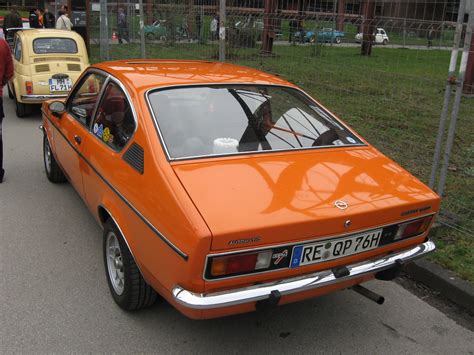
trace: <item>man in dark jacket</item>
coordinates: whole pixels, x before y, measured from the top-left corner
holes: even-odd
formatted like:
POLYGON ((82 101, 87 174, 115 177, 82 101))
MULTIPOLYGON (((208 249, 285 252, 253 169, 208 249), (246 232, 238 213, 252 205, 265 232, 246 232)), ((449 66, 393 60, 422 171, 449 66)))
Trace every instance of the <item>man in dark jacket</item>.
POLYGON ((56 19, 53 13, 49 12, 48 8, 45 8, 43 18, 44 27, 47 28, 55 28, 56 19))
POLYGON ((22 21, 17 9, 17 6, 13 5, 11 7, 11 12, 5 16, 3 24, 3 28, 4 38, 7 39, 7 34, 8 36, 7 29, 10 28, 21 28, 22 26, 22 21))
POLYGON ((29 20, 30 28, 42 28, 42 26, 40 24, 39 18, 40 14, 40 10, 38 8, 34 8, 30 11, 29 20))
POLYGON ((12 58, 9 46, 4 39, 0 39, 0 183, 2 183, 5 172, 3 168, 3 149, 2 126, 4 116, 3 103, 3 86, 6 85, 9 80, 13 75, 13 65, 12 58))

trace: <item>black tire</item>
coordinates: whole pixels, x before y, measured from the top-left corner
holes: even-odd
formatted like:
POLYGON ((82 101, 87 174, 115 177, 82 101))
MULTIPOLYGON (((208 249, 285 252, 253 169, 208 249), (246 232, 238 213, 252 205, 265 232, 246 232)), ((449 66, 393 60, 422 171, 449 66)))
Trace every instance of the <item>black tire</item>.
POLYGON ((141 274, 139 269, 134 260, 119 230, 111 218, 105 222, 103 237, 103 254, 105 270, 108 285, 113 298, 119 307, 127 311, 134 311, 151 306, 157 301, 158 295, 152 287, 146 283, 141 274), (115 254, 120 266, 120 273, 123 277, 122 286, 122 292, 118 293, 111 278, 111 272, 108 265, 117 265, 113 262, 108 260, 108 255, 110 249, 109 238, 113 238, 114 235, 118 244, 120 257, 115 254))
POLYGON ((11 90, 10 85, 7 84, 8 94, 8 95, 10 99, 14 99, 14 95, 12 91, 11 90))
POLYGON ((341 42, 341 38, 340 37, 336 37, 335 42, 336 44, 340 44, 341 42))
POLYGON ((23 118, 27 116, 31 113, 31 106, 17 101, 16 95, 14 95, 14 97, 15 111, 18 118, 23 118))
POLYGON ((44 164, 46 175, 49 181, 53 183, 61 183, 66 182, 66 177, 57 163, 52 152, 48 139, 46 135, 44 135, 43 142, 43 156, 44 164))
POLYGON ((146 34, 146 40, 151 41, 155 40, 155 35, 152 33, 150 32, 146 34))
POLYGON ((384 39, 382 43, 384 44, 382 45, 387 45, 388 43, 387 39, 384 39))

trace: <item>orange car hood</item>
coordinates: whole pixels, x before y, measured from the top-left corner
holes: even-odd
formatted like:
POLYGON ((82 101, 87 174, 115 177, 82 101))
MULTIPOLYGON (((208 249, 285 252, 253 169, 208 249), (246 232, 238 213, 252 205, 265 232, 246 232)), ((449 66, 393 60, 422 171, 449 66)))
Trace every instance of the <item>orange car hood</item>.
POLYGON ((356 149, 336 148, 296 153, 281 153, 259 154, 229 158, 173 163, 174 170, 213 234, 212 250, 223 250, 300 241, 341 234, 383 225, 429 213, 438 210, 439 198, 435 193, 395 163, 370 146, 356 149), (340 209, 335 206, 337 199, 348 203, 347 209, 340 209))

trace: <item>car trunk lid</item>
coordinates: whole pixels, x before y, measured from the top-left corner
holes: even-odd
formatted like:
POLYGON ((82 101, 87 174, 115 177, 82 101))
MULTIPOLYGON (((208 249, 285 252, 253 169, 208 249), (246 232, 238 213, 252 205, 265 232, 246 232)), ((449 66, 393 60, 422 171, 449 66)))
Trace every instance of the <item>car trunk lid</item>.
POLYGON ((297 242, 354 232, 424 215, 439 210, 439 197, 422 183, 395 163, 371 147, 357 148, 336 148, 287 153, 257 154, 232 158, 201 160, 173 163, 173 169, 213 233, 212 250, 217 251, 297 242))

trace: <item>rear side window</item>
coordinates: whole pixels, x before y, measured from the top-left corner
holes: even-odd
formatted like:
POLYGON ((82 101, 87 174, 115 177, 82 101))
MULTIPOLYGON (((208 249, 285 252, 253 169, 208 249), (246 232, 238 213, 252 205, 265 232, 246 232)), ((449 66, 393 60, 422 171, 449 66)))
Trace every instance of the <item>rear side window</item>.
POLYGON ((14 56, 17 61, 21 61, 22 53, 22 46, 21 42, 18 37, 15 43, 14 54, 14 56))
POLYGON ((34 53, 39 54, 62 53, 67 53, 71 54, 79 52, 78 51, 76 42, 72 39, 68 38, 38 38, 33 41, 33 47, 34 53))
POLYGON ((124 93, 119 86, 112 82, 106 88, 103 98, 98 107, 96 116, 93 123, 93 132, 96 137, 113 149, 117 151, 121 150, 126 144, 134 133, 136 125, 130 104, 124 93))

